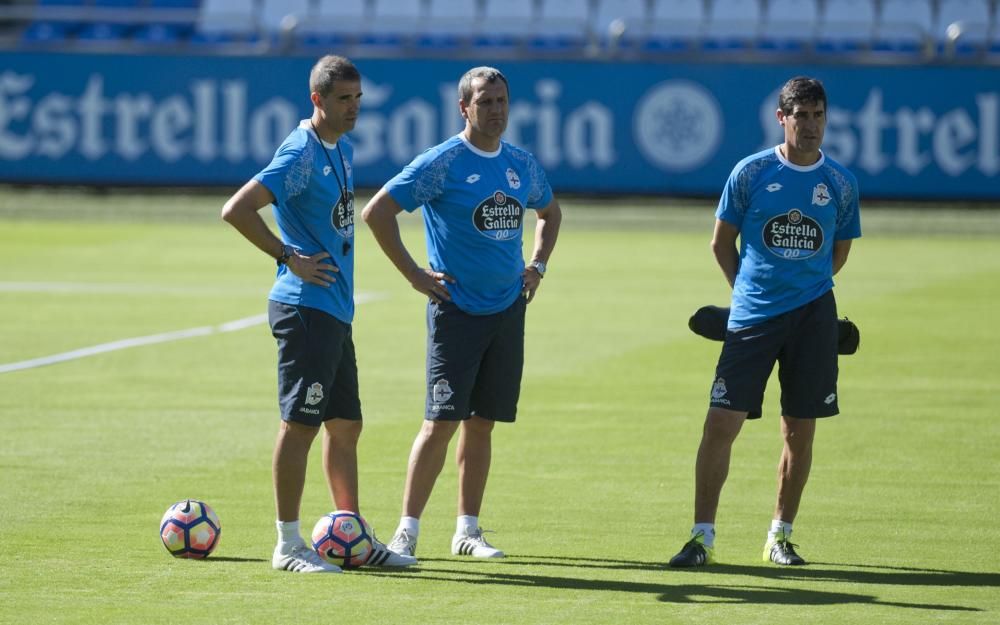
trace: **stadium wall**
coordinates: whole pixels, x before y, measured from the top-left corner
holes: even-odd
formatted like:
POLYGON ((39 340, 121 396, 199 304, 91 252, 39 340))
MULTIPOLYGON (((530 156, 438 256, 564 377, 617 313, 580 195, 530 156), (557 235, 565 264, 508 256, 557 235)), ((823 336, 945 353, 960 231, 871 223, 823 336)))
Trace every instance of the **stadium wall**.
MULTIPOLYGON (((715 196, 735 163, 749 153, 779 143, 781 135, 774 116, 777 88, 789 77, 804 73, 824 80, 830 97, 825 151, 855 171, 866 197, 888 198, 1000 200, 1000 67, 755 64, 642 63, 509 61, 499 64, 511 80, 511 118, 506 138, 535 152, 560 192, 715 196)), ((122 185, 240 185, 268 162, 276 146, 299 121, 310 114, 306 79, 314 58, 191 56, 131 56, 17 52, 0 54, 0 181, 14 183, 122 185)), ((365 77, 362 114, 353 133, 357 186, 378 187, 423 149, 461 130, 455 87, 458 77, 476 61, 363 59, 357 62, 365 77)))

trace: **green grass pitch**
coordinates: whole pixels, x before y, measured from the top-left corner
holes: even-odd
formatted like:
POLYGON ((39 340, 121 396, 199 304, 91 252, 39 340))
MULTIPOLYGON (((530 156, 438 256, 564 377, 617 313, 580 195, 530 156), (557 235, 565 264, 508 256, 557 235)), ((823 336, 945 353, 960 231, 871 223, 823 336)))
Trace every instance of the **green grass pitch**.
MULTIPOLYGON (((263 313, 274 265, 217 218, 222 195, 48 192, 5 188, 0 201, 0 366, 127 339, 203 327, 204 334, 0 374, 0 623, 161 624, 325 623, 376 624, 887 624, 1000 622, 1000 426, 996 401, 1000 394, 1000 213, 993 211, 868 206, 863 214, 864 233, 837 281, 838 307, 863 330, 860 353, 841 359, 841 416, 820 423, 812 475, 794 538, 810 566, 781 570, 759 560, 773 504, 779 449, 776 381, 771 382, 763 421, 747 425, 737 445, 718 520, 718 566, 696 571, 669 571, 663 564, 686 540, 692 515, 693 464, 718 347, 688 332, 686 318, 701 304, 727 302, 728 291, 708 249, 713 217, 709 203, 563 199, 565 223, 547 278, 529 310, 526 366, 518 424, 496 429, 493 469, 481 520, 508 559, 477 563, 450 556, 457 474, 449 460, 424 517, 417 569, 398 572, 365 569, 337 576, 297 576, 269 570, 274 533, 269 461, 277 425, 274 345, 265 324, 219 333, 219 325, 263 313), (224 528, 219 548, 206 562, 174 560, 159 543, 157 523, 169 504, 187 497, 203 499, 217 510, 224 528)), ((372 297, 359 306, 355 326, 366 426, 359 446, 363 513, 386 540, 397 522, 407 454, 423 413, 424 304, 383 257, 365 226, 358 225, 358 290, 372 297)), ((306 528, 331 509, 315 446, 301 517, 306 528)), ((405 217, 403 234, 414 253, 424 258, 419 217, 405 217)))

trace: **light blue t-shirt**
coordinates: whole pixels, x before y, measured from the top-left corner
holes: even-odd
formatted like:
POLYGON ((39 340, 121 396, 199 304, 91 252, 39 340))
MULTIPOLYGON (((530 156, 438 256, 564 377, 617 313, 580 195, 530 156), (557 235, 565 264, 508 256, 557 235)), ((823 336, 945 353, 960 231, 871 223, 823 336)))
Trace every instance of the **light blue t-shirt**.
POLYGON ((553 195, 543 170, 530 153, 503 141, 496 152, 488 153, 478 149, 458 134, 421 154, 385 185, 386 190, 408 213, 422 207, 430 268, 452 276, 456 282, 446 285, 454 303, 462 310, 471 314, 492 314, 508 308, 521 293, 524 264, 522 248, 523 223, 526 209, 545 208, 552 200, 553 195))
POLYGON ((734 286, 728 328, 733 329, 751 326, 804 305, 822 296, 833 287, 832 272, 833 244, 837 241, 861 237, 857 180, 846 168, 822 154, 818 162, 808 167, 797 166, 786 160, 776 147, 747 157, 737 164, 727 181, 715 216, 740 230, 740 263, 734 286))
POLYGON ((354 311, 353 289, 354 281, 354 180, 352 170, 353 148, 349 140, 342 136, 335 145, 322 143, 311 127, 309 120, 303 120, 278 149, 270 164, 254 177, 274 194, 273 211, 282 240, 303 255, 312 255, 326 250, 331 257, 324 260, 338 266, 339 272, 330 274, 336 281, 327 288, 305 282, 283 265, 278 268, 276 279, 269 296, 273 301, 319 309, 348 324, 353 321, 354 311))

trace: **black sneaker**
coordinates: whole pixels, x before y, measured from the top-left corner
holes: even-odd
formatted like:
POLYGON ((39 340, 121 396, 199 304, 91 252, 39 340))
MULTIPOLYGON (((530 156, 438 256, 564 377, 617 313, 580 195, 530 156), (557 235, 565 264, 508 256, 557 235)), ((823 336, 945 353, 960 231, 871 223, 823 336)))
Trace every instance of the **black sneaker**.
POLYGON ((669 562, 669 566, 673 568, 683 568, 703 566, 714 563, 714 548, 705 546, 703 542, 703 534, 699 533, 685 544, 679 553, 674 556, 669 562))
POLYGON ((763 552, 763 561, 769 561, 781 565, 794 566, 805 565, 806 561, 795 552, 795 545, 783 537, 775 537, 768 539, 763 552))

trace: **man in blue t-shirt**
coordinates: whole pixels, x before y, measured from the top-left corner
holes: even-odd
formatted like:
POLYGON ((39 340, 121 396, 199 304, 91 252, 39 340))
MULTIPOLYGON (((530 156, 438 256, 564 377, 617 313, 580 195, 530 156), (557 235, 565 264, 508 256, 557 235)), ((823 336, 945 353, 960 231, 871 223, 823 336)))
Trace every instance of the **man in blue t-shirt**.
MULTIPOLYGON (((272 568, 297 572, 340 572, 339 568, 319 557, 300 536, 299 517, 309 448, 321 428, 324 435, 323 466, 336 510, 359 511, 356 446, 363 426, 351 322, 354 315, 354 179, 351 166, 353 149, 345 134, 355 127, 361 99, 361 75, 347 58, 331 55, 321 58, 311 70, 309 88, 314 109, 311 118, 301 122, 282 143, 270 164, 232 196, 221 211, 224 219, 261 250, 277 260, 277 276, 269 296, 269 321, 278 345, 278 377, 281 424, 274 451, 273 476, 277 517, 278 542, 272 557, 272 568), (280 236, 275 235, 258 213, 266 205, 271 205, 280 236)), ((376 541, 367 565, 404 566, 416 563, 415 558, 400 556, 376 541)))
POLYGON ((762 558, 780 565, 805 565, 790 541, 793 523, 810 470, 816 418, 837 415, 838 331, 832 277, 845 265, 853 238, 861 237, 857 181, 851 173, 820 151, 826 124, 827 97, 820 81, 798 76, 785 83, 778 96, 777 122, 784 128, 784 143, 743 159, 732 171, 720 199, 712 244, 714 255, 733 291, 728 327, 711 391, 710 404, 697 457, 694 521, 691 538, 669 564, 674 567, 702 566, 714 560, 715 520, 720 494, 728 473, 732 446, 746 419, 760 418, 764 389, 774 365, 778 361, 784 445, 779 466, 777 502, 762 558))
POLYGON ((420 518, 445 459, 449 442, 461 424, 458 448, 459 481, 458 518, 451 546, 452 554, 494 559, 505 554, 484 540, 478 519, 490 466, 493 423, 515 421, 523 364, 525 308, 540 285, 560 228, 561 212, 542 169, 531 154, 501 140, 509 114, 509 86, 503 74, 494 68, 478 67, 465 73, 458 84, 459 109, 466 122, 464 131, 419 155, 372 198, 362 213, 382 249, 415 290, 428 297, 427 391, 425 421, 412 447, 404 492, 402 518, 388 549, 403 555, 415 554, 420 518), (422 209, 430 269, 422 269, 401 242, 397 214, 422 209), (537 223, 531 260, 526 267, 522 254, 523 223, 527 209, 536 209, 537 223))

